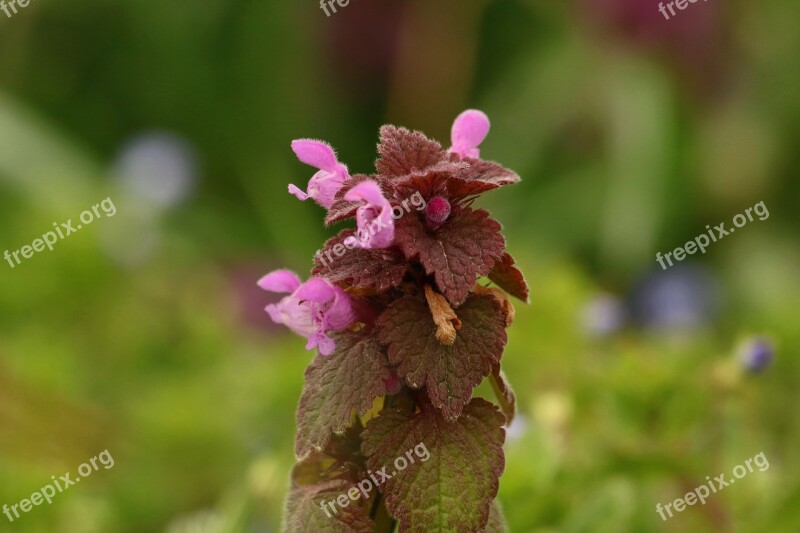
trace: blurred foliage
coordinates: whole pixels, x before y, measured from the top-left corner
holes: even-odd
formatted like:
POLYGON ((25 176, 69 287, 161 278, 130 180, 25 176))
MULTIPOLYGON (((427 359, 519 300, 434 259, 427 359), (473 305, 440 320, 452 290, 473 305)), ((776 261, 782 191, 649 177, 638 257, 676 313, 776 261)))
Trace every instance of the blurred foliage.
POLYGON ((0 515, 0 530, 35 532, 277 531, 292 462, 294 411, 308 360, 302 341, 269 324, 255 280, 280 264, 304 273, 325 235, 320 208, 288 196, 286 183, 304 184, 313 172, 293 159, 288 142, 297 137, 325 138, 356 173, 370 171, 379 124, 391 122, 423 130, 445 142, 452 117, 468 106, 486 110, 494 124, 482 154, 520 172, 524 183, 480 200, 505 225, 509 246, 532 285, 532 305, 519 304, 504 361, 522 412, 510 435, 500 497, 512 532, 800 531, 798 307, 800 259, 797 218, 800 108, 797 68, 799 4, 785 0, 698 3, 665 22, 653 4, 632 0, 545 2, 538 0, 414 1, 356 0, 327 20, 316 2, 182 2, 79 0, 63 4, 39 0, 0 25, 0 251, 18 249, 104 198, 113 197, 119 214, 96 222, 12 269, 4 260, 0 268, 0 503, 13 504, 107 448, 117 462, 9 525, 0 515), (133 138, 163 130, 190 144, 197 158, 189 197, 166 206, 139 195, 116 165, 133 138), (650 287, 661 275, 654 258, 763 199, 771 214, 688 259, 719 287, 714 307, 679 280, 666 299, 650 287), (654 509, 763 451, 771 466, 663 523, 654 509), (749 335, 765 335, 777 346, 774 364, 758 376, 745 373, 734 352, 749 335), (681 326, 639 313, 641 300, 666 313, 673 306, 692 319, 681 326), (594 304, 608 296, 618 307, 594 304))

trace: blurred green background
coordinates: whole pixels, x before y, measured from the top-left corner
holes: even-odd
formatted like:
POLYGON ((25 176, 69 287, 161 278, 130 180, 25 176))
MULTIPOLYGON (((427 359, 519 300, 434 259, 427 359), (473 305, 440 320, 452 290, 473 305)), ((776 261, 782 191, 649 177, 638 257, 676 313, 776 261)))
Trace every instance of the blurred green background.
POLYGON ((532 288, 532 305, 519 304, 503 363, 518 395, 520 414, 509 435, 500 495, 512 532, 800 532, 800 422, 798 187, 800 4, 789 0, 697 2, 667 22, 653 0, 415 0, 355 0, 328 19, 315 1, 36 0, 9 19, 0 13, 0 251, 17 249, 107 197, 113 199, 118 214, 98 220, 15 268, 0 262, 0 504, 13 504, 107 448, 116 461, 112 470, 102 470, 11 524, 0 514, 0 530, 35 532, 277 532, 293 454, 294 412, 309 359, 302 340, 271 324, 262 307, 272 299, 254 285, 260 275, 284 265, 305 276, 323 239, 339 229, 323 229, 321 208, 287 195, 287 183, 304 184, 314 171, 296 161, 288 145, 296 137, 329 140, 353 172, 371 172, 379 125, 389 122, 424 131, 447 145, 451 120, 466 107, 484 109, 494 124, 481 154, 520 172, 522 184, 485 195, 478 204, 492 210, 532 288), (654 256, 671 250, 760 201, 771 213, 663 273, 654 256), (664 523, 654 509, 764 451, 770 465, 664 523), (774 361, 759 373, 749 372, 737 353, 752 336, 767 338, 775 347, 774 361))

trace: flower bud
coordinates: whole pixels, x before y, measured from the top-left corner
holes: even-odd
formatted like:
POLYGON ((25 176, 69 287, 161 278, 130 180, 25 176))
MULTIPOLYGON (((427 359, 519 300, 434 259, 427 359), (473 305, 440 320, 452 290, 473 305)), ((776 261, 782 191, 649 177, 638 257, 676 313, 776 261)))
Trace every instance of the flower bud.
POLYGON ((448 218, 451 212, 451 207, 449 201, 443 197, 440 196, 436 196, 429 201, 426 207, 426 222, 431 229, 436 229, 442 225, 448 218))

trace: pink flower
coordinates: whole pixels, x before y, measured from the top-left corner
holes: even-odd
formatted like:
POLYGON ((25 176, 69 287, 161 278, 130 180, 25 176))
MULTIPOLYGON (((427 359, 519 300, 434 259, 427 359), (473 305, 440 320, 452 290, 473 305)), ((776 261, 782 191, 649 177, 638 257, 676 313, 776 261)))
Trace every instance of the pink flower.
POLYGON ((466 110, 457 117, 452 125, 451 136, 452 145, 449 151, 463 157, 480 158, 480 151, 478 147, 486 137, 490 128, 490 122, 486 114, 477 110, 466 110))
POLYGON ((385 248, 391 246, 394 240, 394 219, 392 215, 392 206, 385 198, 376 182, 369 180, 360 183, 352 188, 345 195, 345 200, 354 202, 359 201, 365 202, 357 210, 356 217, 358 230, 357 234, 356 245, 362 248, 385 248))
POLYGON ((285 325, 294 332, 308 339, 306 349, 310 350, 318 346, 320 354, 327 356, 335 350, 335 342, 326 334, 331 331, 341 331, 354 322, 356 318, 350 298, 343 290, 321 278, 311 278, 303 284, 297 275, 287 270, 276 270, 259 279, 258 285, 263 289, 272 292, 289 294, 278 303, 266 306, 266 311, 274 322, 285 325))
POLYGON ((310 197, 323 207, 330 208, 333 203, 336 194, 346 180, 350 177, 346 166, 338 162, 335 152, 329 144, 320 141, 305 139, 300 139, 292 142, 292 149, 301 162, 320 169, 309 181, 307 193, 292 184, 288 186, 288 191, 299 199, 304 201, 310 197))

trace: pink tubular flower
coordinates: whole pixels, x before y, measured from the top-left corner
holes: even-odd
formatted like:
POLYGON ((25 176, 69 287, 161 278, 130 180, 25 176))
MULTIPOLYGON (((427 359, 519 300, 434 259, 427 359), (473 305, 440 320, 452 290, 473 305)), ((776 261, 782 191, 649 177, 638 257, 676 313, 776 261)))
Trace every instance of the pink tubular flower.
POLYGON ((310 197, 323 207, 330 208, 333 203, 335 195, 349 177, 348 168, 339 162, 332 147, 325 142, 307 139, 300 139, 292 142, 292 149, 301 162, 320 169, 310 180, 308 184, 308 191, 304 192, 293 184, 289 184, 288 191, 299 199, 304 201, 310 197))
POLYGON ((357 245, 363 248, 386 248, 392 245, 394 238, 394 219, 392 215, 392 206, 385 198, 376 182, 370 180, 359 183, 345 194, 345 200, 354 202, 361 201, 366 202, 358 208, 356 216, 358 231, 357 245))
POLYGON ((486 137, 490 128, 490 122, 486 114, 478 110, 466 110, 459 115, 454 121, 451 132, 451 137, 452 145, 449 151, 463 157, 480 158, 480 151, 478 147, 486 137))
POLYGON ((320 354, 327 356, 335 350, 335 342, 325 333, 345 329, 356 320, 350 298, 343 290, 321 278, 311 278, 303 284, 297 275, 287 270, 276 270, 259 279, 258 285, 263 289, 272 292, 289 294, 278 303, 266 306, 266 311, 274 322, 285 325, 294 332, 308 339, 306 349, 310 350, 318 346, 320 354))

